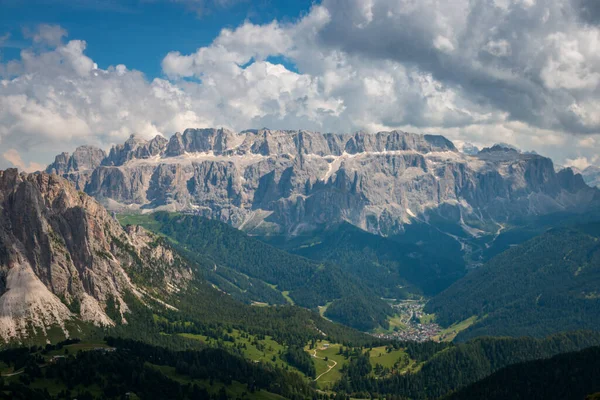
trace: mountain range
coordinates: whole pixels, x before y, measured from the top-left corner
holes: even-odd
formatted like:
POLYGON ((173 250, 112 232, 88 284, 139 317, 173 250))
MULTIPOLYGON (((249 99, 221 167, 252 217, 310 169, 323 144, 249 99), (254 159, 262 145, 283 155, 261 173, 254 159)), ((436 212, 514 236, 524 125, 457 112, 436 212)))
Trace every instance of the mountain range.
POLYGON ((520 218, 563 211, 582 212, 597 204, 600 198, 598 190, 587 186, 581 176, 566 168, 555 173, 551 159, 498 145, 470 154, 460 153, 452 142, 441 136, 415 134, 398 131, 391 132, 340 134, 299 131, 248 130, 237 133, 223 129, 188 129, 167 139, 160 135, 148 141, 133 136, 122 145, 114 146, 108 154, 100 149, 88 146, 79 147, 72 155, 61 153, 46 171, 59 174, 74 183, 77 188, 94 197, 109 209, 124 212, 161 210, 189 212, 226 222, 237 228, 256 234, 278 234, 292 236, 347 222, 369 232, 385 236, 402 234, 410 224, 426 223, 441 218, 472 237, 494 233, 504 225, 520 218))
POLYGON ((362 304, 352 310, 357 326, 367 330, 385 322, 392 309, 355 277, 346 275, 335 263, 323 263, 285 252, 251 237, 221 222, 208 220, 198 216, 158 213, 138 217, 138 224, 123 225, 93 198, 78 190, 67 180, 54 174, 40 173, 28 174, 9 169, 0 172, 0 324, 0 342, 32 341, 85 335, 89 332, 116 329, 138 330, 136 323, 145 325, 154 318, 145 314, 151 309, 155 317, 166 314, 171 318, 201 321, 202 329, 186 325, 185 332, 213 332, 214 324, 235 323, 250 317, 249 325, 261 331, 266 325, 271 336, 281 328, 282 335, 302 337, 301 344, 312 336, 339 331, 345 337, 357 335, 364 340, 370 337, 347 328, 335 325, 307 309, 315 309, 320 305, 360 295, 362 304), (376 322, 368 311, 377 308, 383 311, 376 322), (148 225, 154 232, 142 228, 139 223, 148 225))
MULTIPOLYGON (((545 216, 570 220, 576 215, 591 215, 598 205, 599 191, 586 185, 580 175, 567 168, 556 172, 550 159, 498 144, 469 155, 461 153, 445 137, 401 132, 359 133, 349 135, 294 131, 250 130, 236 133, 222 129, 189 130, 166 139, 160 136, 148 141, 133 137, 106 153, 100 149, 82 145, 72 155, 61 153, 45 173, 21 174, 12 169, 0 174, 0 203, 2 208, 0 313, 4 323, 0 332, 2 338, 24 337, 56 326, 66 332, 73 320, 109 327, 125 321, 130 305, 126 297, 142 303, 157 302, 172 308, 173 294, 186 291, 198 278, 245 304, 296 304, 310 309, 332 306, 325 316, 366 331, 385 325, 393 310, 380 298, 405 298, 416 295, 437 296, 428 306, 446 326, 478 313, 462 312, 443 297, 472 280, 476 273, 461 280, 473 260, 468 254, 476 249, 482 262, 510 246, 542 232, 539 222, 528 232, 525 223, 545 216), (103 206, 129 214, 133 224, 124 227, 103 206), (147 212, 160 210, 182 211, 182 216, 147 212), (203 218, 223 221, 246 233, 203 218), (247 237, 248 232, 264 242, 247 237)), ((467 296, 457 296, 458 301, 466 302, 467 296)))

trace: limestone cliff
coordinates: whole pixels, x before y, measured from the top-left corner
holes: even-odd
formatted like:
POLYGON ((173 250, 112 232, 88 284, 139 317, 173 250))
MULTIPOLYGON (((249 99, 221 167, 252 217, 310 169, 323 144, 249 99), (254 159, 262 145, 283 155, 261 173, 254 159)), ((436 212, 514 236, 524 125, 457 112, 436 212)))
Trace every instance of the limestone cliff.
MULTIPOLYGON (((586 186, 579 175, 556 174, 550 159, 534 154, 528 154, 500 145, 469 155, 458 151, 452 142, 441 136, 415 134, 398 131, 374 133, 338 134, 298 131, 249 130, 237 133, 222 129, 188 129, 167 140, 160 136, 148 142, 132 137, 123 145, 116 146, 86 180, 85 191, 111 209, 144 211, 160 209, 192 212, 227 222, 236 227, 293 235, 299 232, 345 221, 371 232, 386 235, 402 232, 406 224, 429 221, 432 216, 439 215, 473 233, 479 230, 496 231, 496 223, 526 216, 547 214, 558 211, 583 211, 599 204, 598 190, 586 186)), ((64 174, 70 180, 78 183, 78 178, 64 174)))
POLYGON ((130 293, 145 302, 186 283, 192 276, 192 272, 170 248, 148 233, 138 228, 127 231, 93 198, 76 189, 66 180, 54 174, 19 174, 16 169, 0 170, 0 339, 8 340, 45 332, 50 326, 59 326, 68 334, 68 322, 74 320, 83 320, 98 325, 112 325, 116 322, 126 322, 128 307, 125 293, 130 293), (107 303, 115 306, 110 318, 107 312, 107 303))

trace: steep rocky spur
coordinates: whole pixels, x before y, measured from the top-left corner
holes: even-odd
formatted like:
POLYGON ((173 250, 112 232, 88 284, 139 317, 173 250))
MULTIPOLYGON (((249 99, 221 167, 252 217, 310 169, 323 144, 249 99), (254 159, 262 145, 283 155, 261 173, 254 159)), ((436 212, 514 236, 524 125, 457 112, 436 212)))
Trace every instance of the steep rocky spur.
POLYGON ((161 297, 161 291, 166 293, 184 286, 192 277, 192 271, 166 246, 141 228, 129 228, 126 232, 120 225, 96 200, 75 188, 66 180, 54 174, 21 174, 15 169, 0 171, 0 339, 8 340, 46 333, 49 328, 58 325, 68 337, 68 322, 76 320, 89 322, 99 326, 110 326, 118 322, 126 322, 129 307, 125 299, 128 292, 143 302, 161 297))

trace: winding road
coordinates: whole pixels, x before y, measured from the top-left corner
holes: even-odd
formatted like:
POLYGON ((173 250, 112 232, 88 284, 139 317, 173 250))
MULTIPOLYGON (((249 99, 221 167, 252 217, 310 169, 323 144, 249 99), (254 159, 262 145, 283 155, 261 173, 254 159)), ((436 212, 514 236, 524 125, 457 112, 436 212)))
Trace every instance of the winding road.
MULTIPOLYGON (((335 360, 331 360, 333 363, 333 365, 328 365, 328 370, 324 372, 315 378, 314 381, 316 381, 329 372, 334 368, 337 366, 337 362, 335 360)), ((318 357, 316 354, 317 350, 315 348, 313 351, 312 357, 315 358, 325 360, 325 358, 323 357, 318 357)))

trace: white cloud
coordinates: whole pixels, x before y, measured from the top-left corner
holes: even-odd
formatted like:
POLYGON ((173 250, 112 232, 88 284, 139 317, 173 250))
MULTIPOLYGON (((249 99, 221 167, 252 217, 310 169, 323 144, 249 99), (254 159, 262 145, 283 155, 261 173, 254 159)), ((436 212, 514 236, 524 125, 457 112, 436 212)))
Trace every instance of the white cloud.
POLYGON ((205 115, 199 116, 191 109, 193 102, 189 94, 165 80, 159 79, 148 82, 140 72, 129 70, 123 65, 102 70, 88 57, 84 54, 85 42, 74 40, 54 49, 37 52, 31 50, 23 51, 21 60, 14 69, 17 73, 0 82, 0 147, 5 148, 14 148, 25 158, 46 162, 50 161, 51 152, 70 151, 77 145, 87 143, 108 147, 111 143, 121 142, 133 133, 149 138, 160 133, 169 134, 198 124, 211 125, 214 121, 205 115), (37 154, 44 154, 40 159, 37 154))
POLYGON ((0 64, 0 73, 5 77, 0 86, 0 145, 34 154, 50 147, 66 151, 83 142, 106 145, 124 140, 131 132, 149 137, 158 133, 167 135, 187 127, 224 126, 238 130, 253 127, 262 127, 332 131, 399 129, 446 135, 450 138, 482 146, 505 141, 526 150, 537 150, 558 160, 585 158, 592 161, 600 142, 571 140, 571 133, 587 138, 600 132, 600 51, 599 26, 583 22, 575 5, 559 0, 539 2, 528 0, 458 0, 451 2, 440 0, 325 0, 295 22, 283 23, 276 21, 259 25, 247 21, 236 28, 222 30, 212 43, 189 54, 169 52, 161 62, 166 78, 149 81, 142 74, 114 60, 116 66, 101 70, 87 54, 84 40, 61 42, 67 33, 55 28, 45 41, 55 43, 55 48, 40 46, 22 52, 20 62, 0 64), (298 72, 270 62, 276 55, 295 65, 298 72))
POLYGON ((195 76, 199 78, 210 76, 209 74, 222 74, 239 75, 242 71, 241 65, 248 63, 253 59, 261 61, 268 57, 282 54, 292 47, 293 43, 288 31, 276 22, 265 25, 256 25, 246 22, 235 30, 224 29, 210 46, 201 48, 192 55, 182 55, 178 52, 170 52, 164 59, 162 63, 163 71, 172 78, 195 76))
POLYGON ((434 39, 433 43, 435 48, 443 52, 444 52, 448 53, 453 51, 454 50, 454 46, 450 40, 443 36, 439 35, 434 39))
POLYGON ((596 91, 600 82, 600 31, 594 27, 570 34, 561 32, 550 35, 546 40, 547 60, 541 72, 541 76, 546 86, 552 89, 565 89, 569 90, 580 89, 586 89, 590 91, 596 91))

